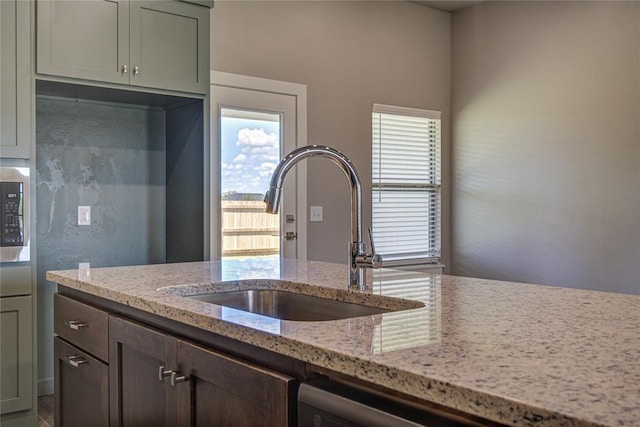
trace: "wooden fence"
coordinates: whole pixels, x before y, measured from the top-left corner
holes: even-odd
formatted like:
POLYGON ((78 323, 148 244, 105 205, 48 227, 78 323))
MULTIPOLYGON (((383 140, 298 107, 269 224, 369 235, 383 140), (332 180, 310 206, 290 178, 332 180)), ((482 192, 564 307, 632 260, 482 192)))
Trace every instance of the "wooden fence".
POLYGON ((232 201, 222 200, 222 256, 242 256, 278 254, 280 241, 279 232, 279 215, 265 213, 265 203, 261 201, 232 201))

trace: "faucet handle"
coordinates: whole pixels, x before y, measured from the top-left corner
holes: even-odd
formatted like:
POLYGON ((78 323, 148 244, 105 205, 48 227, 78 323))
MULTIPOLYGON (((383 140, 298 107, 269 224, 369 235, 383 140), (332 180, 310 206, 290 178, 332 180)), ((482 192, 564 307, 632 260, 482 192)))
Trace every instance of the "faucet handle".
POLYGON ((376 253, 374 239, 373 239, 371 227, 369 227, 368 230, 371 246, 372 251, 371 255, 371 259, 370 263, 372 268, 377 269, 382 267, 382 260, 383 262, 382 256, 376 253))
POLYGON ((371 245, 372 251, 372 253, 376 253, 374 241, 372 234, 372 230, 370 226, 368 229, 368 232, 371 245))

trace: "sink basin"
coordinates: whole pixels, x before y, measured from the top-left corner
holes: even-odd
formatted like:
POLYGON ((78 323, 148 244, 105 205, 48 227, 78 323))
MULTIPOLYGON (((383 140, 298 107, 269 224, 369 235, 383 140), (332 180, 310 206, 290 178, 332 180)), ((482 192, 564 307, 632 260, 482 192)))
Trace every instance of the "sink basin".
POLYGON ((392 311, 388 309, 335 300, 316 296, 273 289, 250 289, 244 290, 193 295, 187 297, 223 306, 230 307, 283 320, 302 321, 323 321, 343 319, 385 313, 392 311))
POLYGON ((274 279, 246 279, 241 280, 167 286, 158 288, 157 291, 168 295, 200 301, 284 320, 299 321, 327 321, 352 318, 420 308, 424 307, 423 302, 388 296, 358 292, 340 288, 320 287, 305 283, 274 279))

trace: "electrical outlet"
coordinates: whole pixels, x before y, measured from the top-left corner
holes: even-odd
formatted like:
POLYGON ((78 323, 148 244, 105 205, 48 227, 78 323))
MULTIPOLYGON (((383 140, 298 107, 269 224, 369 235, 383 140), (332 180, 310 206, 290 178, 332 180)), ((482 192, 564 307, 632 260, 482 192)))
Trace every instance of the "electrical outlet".
POLYGON ((323 220, 323 207, 321 206, 310 206, 310 222, 322 222, 323 220))
POLYGON ((89 206, 78 206, 78 225, 91 225, 91 207, 89 206))
POLYGON ((78 265, 78 278, 81 279, 89 279, 91 278, 91 274, 90 263, 88 262, 80 262, 78 265))

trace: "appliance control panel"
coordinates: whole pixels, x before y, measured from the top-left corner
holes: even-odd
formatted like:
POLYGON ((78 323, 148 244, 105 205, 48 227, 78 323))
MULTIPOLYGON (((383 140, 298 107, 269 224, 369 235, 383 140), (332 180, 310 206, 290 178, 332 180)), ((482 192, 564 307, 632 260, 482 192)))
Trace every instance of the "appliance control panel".
POLYGON ((16 167, 0 166, 0 263, 13 262, 24 262, 30 260, 30 215, 29 205, 30 169, 25 167, 16 167))
POLYGON ((1 226, 0 231, 0 246, 24 246, 24 212, 23 205, 24 195, 22 182, 0 182, 0 222, 1 226))

